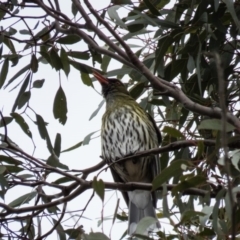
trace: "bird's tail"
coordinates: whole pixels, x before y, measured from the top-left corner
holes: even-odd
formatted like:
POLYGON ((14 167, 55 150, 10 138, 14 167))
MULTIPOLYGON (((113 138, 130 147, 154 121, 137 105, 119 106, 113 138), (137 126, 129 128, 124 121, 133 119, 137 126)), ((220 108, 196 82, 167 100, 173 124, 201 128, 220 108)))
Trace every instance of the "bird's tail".
MULTIPOLYGON (((156 224, 155 226, 151 226, 151 229, 158 227, 156 228, 160 228, 160 224, 157 218, 154 206, 153 205, 151 193, 148 191, 144 191, 136 190, 130 193, 128 193, 129 197, 129 214, 128 225, 129 223, 128 230, 128 235, 132 235, 136 230, 137 225, 142 218, 147 217, 152 217, 156 219, 156 224)), ((150 230, 150 229, 146 229, 146 230, 150 230)))

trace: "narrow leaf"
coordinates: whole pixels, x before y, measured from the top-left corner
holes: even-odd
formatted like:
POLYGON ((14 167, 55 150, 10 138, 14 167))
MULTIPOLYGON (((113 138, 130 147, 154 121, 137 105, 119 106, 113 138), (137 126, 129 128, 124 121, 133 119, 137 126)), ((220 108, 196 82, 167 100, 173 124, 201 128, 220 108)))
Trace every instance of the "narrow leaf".
POLYGON ((11 113, 11 115, 21 128, 25 134, 31 138, 32 138, 32 134, 27 123, 25 121, 23 117, 17 113, 11 113))
MULTIPOLYGON (((221 131, 222 129, 222 121, 219 119, 205 119, 207 120, 203 120, 198 127, 198 129, 206 129, 217 130, 221 131)), ((235 128, 234 126, 229 123, 226 123, 226 126, 227 132, 233 131, 235 128)))
POLYGON ((63 126, 66 122, 67 120, 67 111, 68 113, 67 106, 67 102, 65 94, 61 86, 60 86, 56 94, 54 101, 53 107, 53 111, 55 119, 59 119, 59 122, 63 124, 63 126))
POLYGON ((0 76, 0 89, 1 89, 5 82, 8 72, 9 65, 9 61, 7 57, 4 61, 1 71, 0 76))
POLYGON ((153 180, 152 185, 152 191, 156 190, 159 187, 164 183, 171 179, 173 177, 181 174, 185 169, 186 168, 190 165, 189 161, 183 160, 176 160, 178 161, 173 161, 170 165, 170 166, 166 168, 153 180))
POLYGON ((30 66, 33 73, 36 73, 38 70, 38 61, 35 54, 32 54, 30 66))
POLYGON ((55 154, 59 157, 60 156, 61 148, 61 136, 58 132, 55 139, 54 148, 54 150, 55 154))
POLYGON ((61 38, 59 38, 56 42, 60 43, 61 44, 73 44, 78 42, 82 39, 77 35, 68 35, 66 36, 65 36, 61 38))
POLYGON ((92 81, 90 77, 89 78, 89 74, 82 72, 81 73, 81 78, 83 83, 88 86, 92 86, 92 81))
POLYGON ((21 96, 25 91, 29 84, 30 79, 32 75, 31 72, 29 72, 25 80, 22 85, 22 87, 21 87, 17 97, 12 108, 12 112, 14 112, 19 103, 18 103, 21 96))
POLYGON ((91 115, 89 119, 89 121, 95 117, 103 105, 104 105, 105 101, 106 100, 102 100, 98 106, 98 107, 91 115))
POLYGON ((22 108, 29 100, 31 96, 31 92, 29 91, 24 92, 19 98, 18 103, 18 109, 22 108))
POLYGON ((25 194, 20 197, 16 199, 7 205, 9 206, 15 208, 13 207, 17 207, 23 204, 28 203, 37 195, 37 191, 36 193, 35 191, 30 193, 25 194))
POLYGON ((41 88, 43 85, 45 81, 45 79, 40 79, 42 80, 35 80, 33 83, 33 88, 41 88))
POLYGON ((61 58, 59 57, 57 52, 54 47, 53 47, 50 52, 50 56, 52 65, 57 71, 63 68, 62 61, 61 63, 61 58))
POLYGON ((82 141, 69 148, 62 151, 61 153, 71 151, 75 149, 80 147, 80 145, 81 147, 83 142, 82 141))
POLYGON ((65 71, 65 73, 67 77, 70 71, 70 65, 68 57, 65 50, 63 49, 65 48, 61 48, 61 52, 60 54, 61 60, 63 67, 64 73, 65 71))
POLYGON ((94 177, 92 184, 93 188, 102 201, 104 201, 104 195, 105 191, 104 193, 104 186, 105 188, 104 183, 101 179, 99 180, 98 181, 96 177, 94 177))

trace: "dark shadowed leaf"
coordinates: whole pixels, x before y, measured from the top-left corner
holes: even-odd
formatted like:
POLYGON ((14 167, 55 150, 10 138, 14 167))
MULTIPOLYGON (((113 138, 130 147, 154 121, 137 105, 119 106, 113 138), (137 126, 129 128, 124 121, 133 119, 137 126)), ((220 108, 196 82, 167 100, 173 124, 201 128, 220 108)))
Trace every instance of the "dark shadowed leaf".
POLYGON ((75 68, 81 72, 88 73, 86 74, 92 73, 92 68, 85 64, 82 64, 82 63, 70 60, 69 59, 70 64, 75 68))
POLYGON ((54 151, 58 158, 60 156, 61 148, 61 136, 58 132, 55 139, 54 147, 54 151))
POLYGON ((65 36, 61 38, 59 38, 56 42, 60 43, 61 44, 73 44, 78 42, 82 39, 77 35, 68 35, 66 36, 65 36))
POLYGON ((5 37, 4 37, 3 41, 7 47, 8 47, 11 52, 16 54, 16 51, 14 46, 12 42, 9 38, 5 37))
POLYGON ((56 153, 54 153, 50 155, 46 162, 47 164, 53 167, 55 167, 68 170, 68 166, 64 164, 61 163, 59 159, 55 154, 56 153))
POLYGON ((62 49, 61 47, 61 52, 60 54, 61 60, 63 67, 64 73, 65 71, 65 73, 67 77, 70 71, 70 66, 68 57, 66 52, 63 47, 62 49))
POLYGON ((172 162, 169 167, 165 168, 157 177, 156 176, 152 183, 152 189, 153 191, 157 189, 159 187, 164 183, 171 179, 173 177, 182 174, 183 171, 186 170, 187 167, 190 166, 190 162, 185 160, 177 160, 173 162, 172 162))
POLYGON ((32 54, 31 63, 30 67, 31 67, 32 72, 35 73, 38 71, 38 61, 35 54, 32 54))
POLYGON ((53 107, 53 112, 55 119, 59 119, 59 122, 63 124, 64 125, 66 123, 67 119, 67 111, 68 113, 67 105, 67 101, 66 96, 61 86, 60 86, 55 96, 53 107))
POLYGON ((40 115, 36 114, 36 123, 38 127, 39 133, 42 138, 42 139, 46 140, 48 149, 50 153, 52 153, 52 149, 53 149, 50 138, 47 131, 46 124, 43 119, 40 115))
POLYGON ((141 95, 143 91, 145 86, 145 82, 139 82, 135 84, 129 91, 130 95, 135 99, 137 99, 140 95, 141 97, 141 95))
POLYGON ((32 134, 27 123, 25 121, 23 117, 17 113, 11 113, 11 115, 21 128, 25 134, 31 138, 32 138, 32 134))
POLYGON ((91 232, 90 234, 84 234, 83 236, 83 240, 110 240, 105 234, 98 232, 94 232, 96 233, 91 232))
POLYGON ((29 201, 31 201, 37 194, 37 192, 33 191, 33 192, 25 194, 20 197, 16 199, 7 205, 14 208, 24 204, 29 203, 29 201))
POLYGON ((90 56, 89 52, 85 51, 86 52, 73 51, 69 51, 68 53, 67 51, 67 55, 71 57, 79 59, 87 60, 91 57, 90 56))
POLYGON ((112 5, 113 4, 117 4, 121 5, 128 4, 132 5, 132 2, 129 0, 111 0, 112 5))
POLYGON ((21 87, 17 97, 12 108, 12 112, 14 112, 19 103, 19 100, 21 96, 25 91, 29 84, 30 80, 32 76, 31 72, 29 72, 21 87))
POLYGON ((65 230, 64 232, 69 236, 69 239, 81 239, 81 235, 85 232, 84 231, 81 227, 81 225, 79 228, 75 229, 74 228, 65 230))
POLYGON ((4 61, 1 71, 0 76, 0 89, 1 89, 5 82, 8 72, 9 65, 9 61, 7 57, 4 61))
POLYGON ((71 7, 72 13, 74 16, 75 17, 78 11, 77 7, 75 6, 74 2, 72 2, 72 6, 71 7))
POLYGON ((96 177, 94 177, 92 184, 93 188, 102 201, 104 201, 104 192, 105 194, 104 187, 105 189, 104 183, 101 179, 99 180, 98 181, 96 177))
POLYGON ((146 5, 150 11, 153 15, 159 16, 160 14, 158 10, 158 9, 155 8, 155 7, 150 0, 143 0, 143 1, 146 5))
POLYGON ((58 54, 56 50, 54 49, 56 48, 52 48, 50 52, 50 56, 52 65, 57 71, 63 68, 63 66, 61 60, 61 59, 58 54))
POLYGON ((0 121, 0 127, 3 127, 5 123, 6 125, 12 122, 13 118, 11 117, 4 117, 4 122, 1 118, 0 121))
POLYGON ((89 74, 82 72, 81 73, 81 78, 83 83, 88 86, 92 86, 92 81, 90 77, 89 78, 89 74))
POLYGON ((18 103, 18 109, 21 109, 29 100, 31 96, 31 92, 29 91, 24 92, 19 98, 18 103))
POLYGON ((10 79, 5 87, 5 88, 9 85, 16 79, 25 72, 30 69, 30 64, 27 65, 20 70, 10 79))
POLYGON ((43 85, 45 81, 45 79, 40 79, 42 80, 35 80, 33 83, 33 88, 41 88, 43 85))

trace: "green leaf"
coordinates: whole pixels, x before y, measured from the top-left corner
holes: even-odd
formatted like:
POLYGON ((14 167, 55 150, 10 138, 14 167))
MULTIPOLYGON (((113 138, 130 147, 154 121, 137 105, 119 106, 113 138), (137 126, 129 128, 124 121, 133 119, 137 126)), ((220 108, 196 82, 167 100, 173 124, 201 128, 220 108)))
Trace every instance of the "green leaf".
POLYGON ((112 20, 115 20, 117 25, 121 26, 123 29, 127 29, 127 27, 125 23, 123 21, 119 16, 117 12, 117 10, 121 7, 119 6, 116 5, 109 7, 107 11, 109 16, 112 20))
POLYGON ((2 162, 5 162, 9 164, 18 165, 22 164, 22 162, 11 157, 3 155, 0 155, 0 161, 2 165, 2 162))
POLYGON ((83 142, 82 141, 69 148, 62 151, 61 153, 71 151, 75 149, 80 147, 80 145, 81 147, 83 142))
POLYGON ((127 4, 132 5, 132 2, 129 0, 111 0, 111 3, 114 4, 119 5, 123 5, 127 4))
POLYGON ((0 76, 0 89, 1 89, 5 82, 8 72, 9 65, 9 61, 7 57, 4 61, 1 71, 0 76))
POLYGON ((61 60, 63 67, 64 73, 65 71, 65 73, 67 77, 70 71, 70 66, 68 57, 66 52, 63 47, 62 49, 61 47, 61 52, 60 54, 61 60))
POLYGON ((72 13, 74 16, 75 17, 78 12, 78 10, 74 3, 75 2, 72 2, 72 6, 71 7, 72 13))
POLYGON ((88 73, 86 74, 92 73, 92 68, 85 64, 82 64, 82 63, 70 60, 69 59, 70 64, 75 68, 81 72, 88 73))
POLYGON ((30 66, 33 73, 36 73, 38 70, 38 61, 35 54, 32 54, 30 66))
POLYGON ((190 166, 190 162, 185 160, 176 160, 171 163, 169 167, 165 168, 158 176, 156 176, 152 183, 152 191, 156 190, 158 188, 164 183, 171 179, 171 178, 179 175, 182 174, 183 171, 186 170, 187 167, 190 166))
POLYGON ((145 87, 145 82, 139 82, 135 84, 129 91, 130 95, 135 99, 136 99, 142 95, 140 94, 142 94, 145 87))
POLYGON ((45 81, 45 79, 40 79, 42 80, 35 80, 33 83, 33 88, 41 88, 43 85, 45 81))
POLYGON ((10 39, 6 37, 4 37, 3 40, 4 44, 9 48, 12 53, 16 54, 16 51, 14 46, 11 40, 12 39, 10 39))
POLYGON ((172 189, 172 193, 175 194, 178 192, 182 192, 189 188, 196 187, 198 187, 200 185, 206 184, 206 178, 204 176, 198 175, 196 176, 195 176, 179 183, 180 184, 176 184, 178 185, 172 189))
POLYGON ((155 8, 155 7, 150 0, 143 0, 143 1, 153 15, 160 16, 161 15, 158 10, 158 9, 155 8))
POLYGON ((57 224, 57 222, 53 217, 52 219, 54 226, 56 223, 57 225, 56 228, 55 229, 57 233, 58 237, 59 240, 66 240, 66 236, 63 228, 61 224, 59 223, 57 224))
POLYGON ((99 131, 95 131, 93 132, 92 132, 85 137, 83 141, 82 145, 88 145, 91 139, 91 136, 97 132, 99 131))
POLYGON ((21 30, 20 29, 19 33, 25 35, 31 35, 30 31, 25 29, 21 30))
POLYGON ((79 59, 87 60, 91 57, 90 56, 89 52, 85 51, 84 52, 74 51, 70 51, 66 53, 68 54, 67 55, 71 57, 79 59))
MULTIPOLYGON (((206 129, 217 130, 222 131, 222 121, 219 119, 206 119, 202 121, 201 121, 200 125, 198 127, 199 131, 201 129, 206 129)), ((227 122, 226 125, 226 131, 229 132, 234 130, 236 128, 233 125, 227 122)))
POLYGON ((66 123, 67 119, 67 113, 68 111, 67 106, 67 102, 65 94, 61 86, 60 86, 55 96, 53 107, 53 111, 55 119, 59 119, 59 122, 64 125, 66 123))
POLYGON ((59 168, 67 170, 69 169, 67 165, 63 164, 59 161, 59 159, 55 153, 54 153, 50 155, 46 162, 48 165, 59 168))
POLYGON ((46 140, 48 149, 50 153, 52 153, 52 149, 53 149, 50 138, 47 131, 46 126, 46 124, 43 119, 40 115, 36 114, 36 121, 40 135, 42 139, 46 140))
POLYGON ((107 56, 108 55, 104 55, 102 60, 101 67, 101 68, 103 72, 106 72, 108 67, 111 60, 111 57, 107 56))
POLYGON ((8 86, 17 78, 28 70, 30 69, 30 64, 27 65, 16 73, 8 82, 6 86, 4 87, 6 88, 8 86))
POLYGON ((89 121, 96 116, 99 111, 104 104, 105 102, 105 100, 102 100, 98 106, 98 107, 91 115, 89 119, 89 121))
POLYGON ((90 234, 83 234, 83 240, 110 240, 105 234, 98 232, 94 232, 96 233, 91 232, 90 234))
POLYGON ((32 138, 32 134, 27 123, 25 121, 23 117, 17 113, 11 113, 11 115, 21 128, 25 134, 31 138, 32 138))
POLYGON ((60 43, 61 44, 73 44, 78 42, 82 39, 77 35, 72 34, 74 35, 69 35, 59 38, 56 42, 60 43))
POLYGON ((162 131, 163 132, 168 134, 173 137, 177 138, 181 138, 185 139, 185 136, 180 132, 182 131, 180 131, 175 128, 167 126, 165 126, 162 131))
POLYGON ((19 98, 18 103, 18 109, 21 109, 29 100, 31 96, 31 92, 29 91, 24 92, 19 98))
POLYGON ((58 158, 60 156, 61 148, 61 136, 58 132, 55 139, 54 147, 54 151, 58 158))
POLYGON ((33 192, 25 194, 11 202, 11 203, 8 204, 9 207, 13 207, 14 208, 30 202, 37 194, 37 193, 38 192, 34 191, 33 192))
POLYGON ((89 74, 82 72, 81 73, 81 78, 83 83, 88 86, 92 86, 92 81, 90 77, 89 78, 89 74))
POLYGON ((4 166, 1 166, 0 164, 0 174, 2 174, 8 169, 4 166))
MULTIPOLYGON (((155 224, 156 224, 157 221, 156 218, 150 217, 145 217, 141 219, 137 225, 137 226, 134 236, 135 234, 138 235, 145 235, 146 237, 146 232, 149 227, 155 224)), ((146 239, 145 237, 144 239, 146 239)))
POLYGON ((31 72, 29 72, 27 76, 22 85, 22 87, 21 87, 17 97, 12 108, 12 112, 14 112, 19 103, 19 100, 21 96, 25 91, 29 84, 29 82, 32 76, 31 72))
POLYGON ((102 201, 104 201, 104 195, 105 191, 104 190, 105 186, 103 181, 101 179, 99 180, 98 181, 96 177, 94 177, 92 184, 93 188, 102 201))
POLYGON ((73 228, 65 230, 64 231, 69 237, 69 239, 81 239, 81 235, 85 232, 84 231, 81 227, 79 227, 76 229, 73 228))
POLYGON ((61 69, 63 69, 63 64, 62 66, 61 58, 59 57, 57 52, 54 47, 53 47, 50 52, 50 56, 52 65, 56 70, 57 71, 61 69))

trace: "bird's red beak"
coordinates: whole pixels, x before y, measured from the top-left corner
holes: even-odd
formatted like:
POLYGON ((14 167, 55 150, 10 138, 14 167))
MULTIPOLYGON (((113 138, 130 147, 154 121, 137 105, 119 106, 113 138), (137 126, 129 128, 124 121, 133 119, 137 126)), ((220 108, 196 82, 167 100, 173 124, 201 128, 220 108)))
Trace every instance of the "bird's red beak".
POLYGON ((98 72, 96 71, 92 71, 92 73, 96 79, 101 83, 99 84, 108 84, 109 82, 107 78, 103 76, 98 72))

